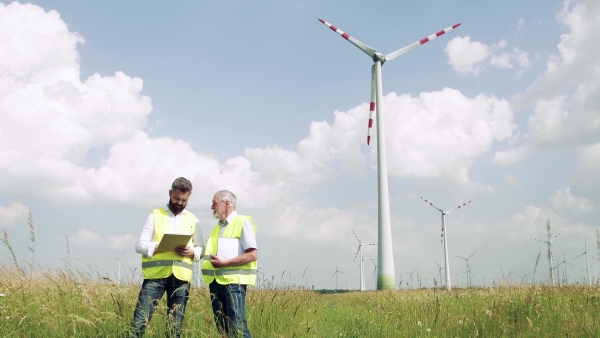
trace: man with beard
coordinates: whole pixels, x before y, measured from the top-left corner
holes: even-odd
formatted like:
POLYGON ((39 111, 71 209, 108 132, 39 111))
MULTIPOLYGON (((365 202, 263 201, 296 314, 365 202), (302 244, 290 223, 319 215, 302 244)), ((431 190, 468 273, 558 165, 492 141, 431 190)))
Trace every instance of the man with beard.
POLYGON ((203 281, 209 286, 212 307, 217 328, 223 336, 251 338, 251 335, 247 324, 245 310, 246 289, 248 285, 255 285, 257 272, 257 261, 256 228, 252 223, 252 217, 236 214, 236 196, 228 190, 223 190, 215 193, 212 203, 213 216, 218 219, 218 223, 212 231, 206 245, 206 255, 210 254, 210 258, 203 261, 202 266, 203 281), (233 250, 225 255, 222 246, 230 246, 233 242, 233 250))
POLYGON ((192 190, 192 183, 185 178, 179 177, 172 184, 169 194, 169 201, 166 206, 153 210, 148 217, 136 244, 136 252, 142 254, 142 271, 144 279, 139 295, 132 322, 130 333, 130 337, 141 337, 144 333, 163 294, 167 292, 167 303, 169 310, 167 320, 168 337, 180 337, 184 315, 193 273, 193 261, 198 261, 203 255, 203 245, 204 241, 195 215, 185 209, 192 190), (177 246, 172 252, 156 252, 158 245, 164 234, 178 234, 193 235, 186 245, 177 246))

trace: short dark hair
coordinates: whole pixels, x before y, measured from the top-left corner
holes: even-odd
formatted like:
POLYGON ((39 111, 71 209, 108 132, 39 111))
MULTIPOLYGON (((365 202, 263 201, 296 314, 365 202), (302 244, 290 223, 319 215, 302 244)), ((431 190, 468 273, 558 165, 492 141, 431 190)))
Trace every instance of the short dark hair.
POLYGON ((179 190, 185 192, 192 191, 192 183, 187 179, 183 177, 178 177, 172 184, 171 190, 179 190))

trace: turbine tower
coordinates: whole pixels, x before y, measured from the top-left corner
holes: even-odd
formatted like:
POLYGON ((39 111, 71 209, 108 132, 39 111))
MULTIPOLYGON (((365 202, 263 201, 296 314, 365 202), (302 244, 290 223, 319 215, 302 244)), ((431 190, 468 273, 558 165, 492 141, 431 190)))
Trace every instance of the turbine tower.
POLYGON ((368 125, 367 145, 370 145, 371 131, 373 120, 373 113, 376 112, 377 134, 377 158, 378 180, 378 261, 377 290, 395 288, 395 275, 393 253, 388 187, 383 113, 381 109, 382 97, 382 86, 381 67, 386 61, 390 61, 452 30, 460 25, 460 23, 452 26, 406 46, 385 56, 373 48, 352 37, 323 19, 319 19, 319 21, 360 49, 372 59, 374 63, 371 69, 371 92, 370 113, 368 125))
POLYGON ((423 200, 441 213, 442 224, 441 235, 441 242, 443 242, 444 246, 445 271, 446 275, 446 285, 447 291, 451 291, 451 283, 449 261, 448 257, 447 238, 447 230, 445 224, 445 216, 454 210, 459 209, 471 203, 471 201, 466 202, 452 209, 445 211, 435 206, 431 202, 424 198, 420 197, 423 200), (444 235, 444 231, 446 231, 446 235, 444 235))
POLYGON ((363 246, 367 246, 376 245, 376 243, 362 244, 362 243, 358 238, 356 234, 352 231, 355 237, 359 244, 358 249, 355 255, 354 260, 354 262, 359 254, 360 256, 360 291, 365 291, 365 283, 364 268, 363 259, 362 248, 363 246))
POLYGON ((550 221, 548 218, 547 223, 547 228, 548 240, 546 241, 535 238, 531 238, 531 239, 545 243, 547 243, 548 249, 548 253, 549 269, 551 285, 554 286, 553 262, 553 258, 552 245, 553 241, 562 233, 562 231, 557 234, 554 238, 551 238, 550 225, 550 221))

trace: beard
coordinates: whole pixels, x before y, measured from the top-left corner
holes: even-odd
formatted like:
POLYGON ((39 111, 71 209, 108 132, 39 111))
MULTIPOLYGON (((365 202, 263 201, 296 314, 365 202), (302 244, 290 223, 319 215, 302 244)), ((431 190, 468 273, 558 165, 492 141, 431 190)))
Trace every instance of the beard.
POLYGON ((185 208, 187 203, 182 205, 176 204, 171 201, 170 199, 168 205, 170 210, 176 215, 182 212, 185 208))
POLYGON ((220 220, 220 216, 215 209, 214 211, 213 209, 213 215, 214 219, 220 220))

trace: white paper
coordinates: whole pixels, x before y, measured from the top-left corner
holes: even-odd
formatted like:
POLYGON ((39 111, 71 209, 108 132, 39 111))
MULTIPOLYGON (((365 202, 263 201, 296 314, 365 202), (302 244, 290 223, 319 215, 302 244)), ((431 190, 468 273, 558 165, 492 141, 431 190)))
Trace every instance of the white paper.
POLYGON ((244 252, 241 246, 240 240, 237 238, 218 238, 218 245, 217 256, 224 260, 228 260, 238 256, 244 252))

